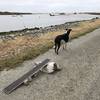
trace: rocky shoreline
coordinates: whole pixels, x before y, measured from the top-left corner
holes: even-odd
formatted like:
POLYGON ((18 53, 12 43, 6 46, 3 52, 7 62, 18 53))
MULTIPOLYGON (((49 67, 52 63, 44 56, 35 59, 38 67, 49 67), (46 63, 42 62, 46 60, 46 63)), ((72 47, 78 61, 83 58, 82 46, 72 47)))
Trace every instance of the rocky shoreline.
POLYGON ((38 35, 43 34, 48 32, 52 32, 63 29, 70 28, 74 26, 78 26, 80 22, 88 21, 92 21, 91 22, 97 19, 100 19, 97 17, 95 18, 93 18, 89 20, 76 21, 72 22, 65 22, 64 24, 54 25, 48 26, 43 28, 43 27, 28 28, 27 28, 20 30, 5 32, 0 32, 0 39, 1 41, 6 40, 16 39, 16 37, 21 36, 30 35, 30 34, 34 36, 40 36, 38 35))
POLYGON ((20 30, 14 31, 4 32, 0 32, 0 41, 8 40, 17 39, 15 38, 19 36, 32 35, 34 37, 38 37, 39 35, 44 34, 48 32, 52 32, 63 29, 64 31, 66 28, 70 28, 74 26, 78 26, 80 22, 88 21, 92 21, 91 22, 95 20, 96 19, 100 19, 96 17, 97 18, 93 18, 89 20, 76 21, 72 22, 67 22, 63 24, 58 25, 54 25, 48 26, 43 28, 43 27, 28 28, 27 28, 20 30))
POLYGON ((61 29, 65 29, 73 26, 76 26, 81 22, 83 21, 76 21, 74 22, 67 22, 63 24, 57 25, 53 25, 42 28, 42 27, 39 28, 37 27, 29 29, 28 28, 21 30, 16 31, 2 32, 0 34, 0 39, 1 41, 6 40, 17 39, 15 38, 19 36, 32 35, 33 37, 36 36, 36 37, 40 35, 40 34, 44 34, 48 32, 53 32, 61 29))

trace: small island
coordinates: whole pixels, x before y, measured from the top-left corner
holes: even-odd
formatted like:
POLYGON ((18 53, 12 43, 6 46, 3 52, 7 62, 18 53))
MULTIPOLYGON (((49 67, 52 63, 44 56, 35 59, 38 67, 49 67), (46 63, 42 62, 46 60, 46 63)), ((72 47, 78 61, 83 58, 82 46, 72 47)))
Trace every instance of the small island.
POLYGON ((33 13, 28 13, 16 12, 6 12, 8 11, 2 12, 0 10, 0 15, 26 15, 31 14, 33 13))
POLYGON ((100 15, 100 12, 81 12, 78 14, 85 14, 96 15, 100 15))

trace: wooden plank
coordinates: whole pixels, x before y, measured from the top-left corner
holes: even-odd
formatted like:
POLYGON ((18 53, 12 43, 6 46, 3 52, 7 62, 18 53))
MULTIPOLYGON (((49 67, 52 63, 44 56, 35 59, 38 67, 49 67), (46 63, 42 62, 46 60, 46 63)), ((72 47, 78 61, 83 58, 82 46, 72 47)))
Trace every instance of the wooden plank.
POLYGON ((4 89, 3 91, 7 94, 9 94, 23 83, 23 81, 29 77, 30 76, 32 76, 39 72, 41 68, 42 68, 51 60, 49 59, 45 59, 45 60, 37 65, 35 66, 37 67, 35 67, 21 77, 9 85, 5 88, 4 89))

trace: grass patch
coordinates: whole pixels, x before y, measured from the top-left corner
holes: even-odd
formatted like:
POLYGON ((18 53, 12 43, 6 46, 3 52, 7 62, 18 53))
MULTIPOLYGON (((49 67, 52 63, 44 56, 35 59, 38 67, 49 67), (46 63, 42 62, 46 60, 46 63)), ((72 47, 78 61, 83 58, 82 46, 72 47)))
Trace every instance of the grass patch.
POLYGON ((97 28, 89 29, 84 32, 80 32, 72 36, 71 39, 79 38, 79 37, 87 34, 88 33, 92 32, 97 29, 100 27, 97 28))
POLYGON ((0 61, 0 71, 1 71, 5 68, 8 70, 12 68, 16 68, 15 67, 20 65, 23 61, 27 60, 32 59, 40 55, 41 54, 42 54, 52 47, 53 43, 50 41, 49 43, 49 40, 46 44, 39 46, 41 47, 31 48, 27 48, 21 53, 14 56, 13 57, 1 60, 0 61))

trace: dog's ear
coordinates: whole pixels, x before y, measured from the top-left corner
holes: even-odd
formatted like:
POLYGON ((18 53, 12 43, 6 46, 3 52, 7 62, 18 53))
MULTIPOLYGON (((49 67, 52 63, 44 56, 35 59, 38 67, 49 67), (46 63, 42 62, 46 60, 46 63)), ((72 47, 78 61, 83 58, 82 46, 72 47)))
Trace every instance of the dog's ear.
POLYGON ((69 30, 67 28, 64 30, 69 30))

